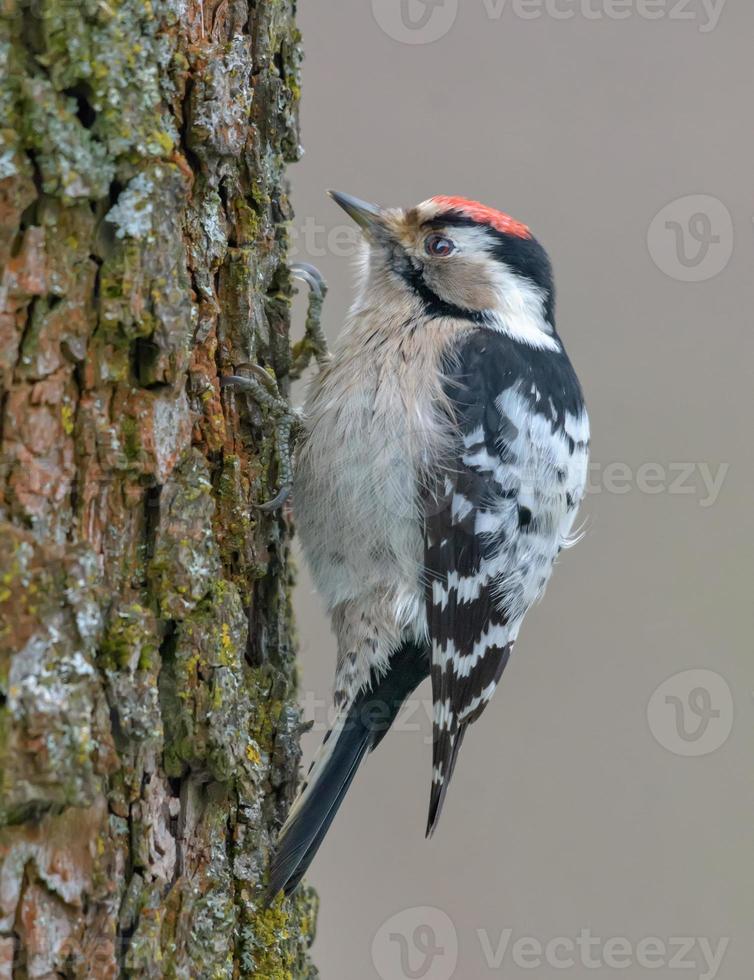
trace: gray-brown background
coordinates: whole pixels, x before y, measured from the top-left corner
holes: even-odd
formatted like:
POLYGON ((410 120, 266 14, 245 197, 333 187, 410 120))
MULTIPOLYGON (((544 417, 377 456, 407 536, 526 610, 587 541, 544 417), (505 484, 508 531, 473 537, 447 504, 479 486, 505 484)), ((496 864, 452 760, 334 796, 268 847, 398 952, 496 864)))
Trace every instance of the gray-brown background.
MULTIPOLYGON (((582 378, 594 423, 592 489, 584 508, 587 535, 574 551, 564 554, 544 602, 530 614, 495 701, 467 737, 439 831, 430 843, 423 839, 430 769, 427 685, 413 714, 364 765, 310 874, 323 899, 315 957, 326 980, 383 977, 476 980, 504 977, 711 977, 703 942, 725 953, 717 977, 738 980, 752 976, 752 579, 752 272, 754 268, 752 72, 753 8, 742 0, 713 9, 699 2, 602 0, 464 1, 427 9, 428 25, 412 31, 401 26, 399 0, 331 4, 308 1, 299 10, 306 51, 303 96, 304 159, 293 171, 298 256, 319 264, 331 285, 325 313, 330 338, 337 334, 350 298, 351 271, 342 215, 323 193, 329 186, 386 204, 410 205, 438 192, 476 197, 528 222, 552 254, 559 286, 559 328, 582 378), (583 964, 582 947, 545 946, 560 936, 574 943, 583 930, 601 941, 591 947, 592 970, 583 964), (681 966, 675 936, 697 940, 681 966), (512 929, 502 965, 490 958, 512 929), (724 479, 720 491, 705 489, 704 477, 724 479)), ((302 699, 322 723, 334 659, 334 641, 303 569, 296 599, 302 650, 302 699)), ((411 0, 407 12, 418 20, 424 5, 411 0)), ((321 735, 311 735, 304 746, 309 758, 321 735)))

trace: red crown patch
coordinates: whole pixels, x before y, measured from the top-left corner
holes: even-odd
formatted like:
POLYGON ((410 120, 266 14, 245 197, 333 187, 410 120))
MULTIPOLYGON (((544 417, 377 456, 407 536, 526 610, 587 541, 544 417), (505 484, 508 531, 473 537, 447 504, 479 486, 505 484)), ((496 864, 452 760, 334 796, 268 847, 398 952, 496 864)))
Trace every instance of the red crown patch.
POLYGON ((504 213, 478 202, 459 197, 445 196, 433 196, 432 201, 442 209, 454 210, 480 223, 486 224, 503 233, 522 238, 532 238, 531 231, 527 226, 504 213))

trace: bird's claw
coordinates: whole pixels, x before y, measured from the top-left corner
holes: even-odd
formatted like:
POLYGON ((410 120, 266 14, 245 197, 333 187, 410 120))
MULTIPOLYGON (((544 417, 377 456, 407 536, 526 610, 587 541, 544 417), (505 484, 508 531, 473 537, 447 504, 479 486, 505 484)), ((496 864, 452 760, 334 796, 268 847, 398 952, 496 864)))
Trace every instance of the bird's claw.
POLYGON ((220 377, 220 382, 222 386, 236 386, 245 388, 252 393, 255 386, 252 382, 260 382, 273 397, 282 401, 275 378, 271 375, 261 365, 250 362, 245 362, 238 365, 238 368, 247 369, 255 375, 254 380, 240 375, 229 375, 220 377))
POLYGON ((272 513, 282 508, 290 496, 292 486, 289 484, 283 486, 277 495, 271 500, 263 504, 255 504, 254 508, 266 513, 272 513))
POLYGON ((308 263, 292 263, 289 267, 291 274, 296 278, 307 283, 312 293, 317 297, 323 299, 326 293, 327 289, 326 283, 320 271, 314 266, 308 263))

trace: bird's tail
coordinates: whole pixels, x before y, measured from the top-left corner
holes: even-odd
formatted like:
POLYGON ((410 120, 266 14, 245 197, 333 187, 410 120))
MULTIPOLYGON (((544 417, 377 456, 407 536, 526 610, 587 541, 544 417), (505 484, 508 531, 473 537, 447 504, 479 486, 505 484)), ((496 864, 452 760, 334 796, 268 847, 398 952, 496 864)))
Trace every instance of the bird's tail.
POLYGON ((341 710, 334 725, 327 734, 297 798, 281 831, 271 865, 268 898, 272 900, 282 889, 287 896, 297 887, 323 840, 365 754, 377 746, 392 724, 402 703, 429 673, 429 655, 427 650, 414 644, 406 643, 392 656, 386 673, 382 676, 373 673, 370 687, 359 694, 341 710))
POLYGON ((446 733, 435 731, 433 742, 433 776, 430 797, 429 812, 426 833, 426 838, 432 836, 438 824, 447 792, 454 770, 467 725, 462 724, 457 726, 451 731, 446 733))

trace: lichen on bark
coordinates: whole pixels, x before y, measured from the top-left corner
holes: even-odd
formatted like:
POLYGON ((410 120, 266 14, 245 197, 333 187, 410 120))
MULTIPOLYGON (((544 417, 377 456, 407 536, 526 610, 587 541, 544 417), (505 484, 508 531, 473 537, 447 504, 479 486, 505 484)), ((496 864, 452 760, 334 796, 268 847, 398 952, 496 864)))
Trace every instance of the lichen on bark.
POLYGON ((276 451, 269 419, 245 398, 221 390, 218 377, 249 361, 270 367, 287 390, 290 280, 285 263, 286 221, 292 217, 283 169, 298 156, 299 39, 291 0, 0 0, 0 268, 0 858, 0 977, 315 977, 308 955, 317 912, 313 892, 265 910, 261 897, 270 842, 293 793, 299 759, 288 520, 253 508, 276 491, 276 451))

